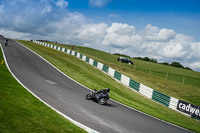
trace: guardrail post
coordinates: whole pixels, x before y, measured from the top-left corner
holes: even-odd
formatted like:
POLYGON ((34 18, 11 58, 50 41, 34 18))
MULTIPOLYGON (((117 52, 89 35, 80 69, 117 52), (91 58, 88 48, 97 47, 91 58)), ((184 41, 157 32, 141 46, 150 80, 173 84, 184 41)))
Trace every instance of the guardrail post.
POLYGON ((149 73, 151 76, 151 67, 149 73))
POLYGON ((183 79, 182 84, 184 84, 185 78, 184 76, 183 79))
POLYGON ((167 71, 166 78, 167 80, 168 78, 168 73, 167 71))

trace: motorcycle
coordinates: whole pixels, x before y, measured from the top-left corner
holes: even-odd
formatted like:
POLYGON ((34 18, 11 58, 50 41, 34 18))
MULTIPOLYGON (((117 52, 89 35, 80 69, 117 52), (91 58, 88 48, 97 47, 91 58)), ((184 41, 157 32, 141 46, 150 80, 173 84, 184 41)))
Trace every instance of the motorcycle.
POLYGON ((87 100, 93 100, 100 104, 101 105, 105 105, 109 99, 109 94, 107 93, 102 92, 98 93, 94 93, 97 91, 95 89, 94 92, 92 91, 87 94, 86 97, 87 100))

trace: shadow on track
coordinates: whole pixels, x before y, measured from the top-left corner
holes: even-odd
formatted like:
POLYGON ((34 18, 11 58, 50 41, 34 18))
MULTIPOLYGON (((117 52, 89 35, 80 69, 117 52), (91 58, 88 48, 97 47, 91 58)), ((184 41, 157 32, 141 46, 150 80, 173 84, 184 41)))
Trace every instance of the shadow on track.
POLYGON ((113 107, 118 107, 118 106, 113 104, 107 103, 104 105, 101 106, 113 107))

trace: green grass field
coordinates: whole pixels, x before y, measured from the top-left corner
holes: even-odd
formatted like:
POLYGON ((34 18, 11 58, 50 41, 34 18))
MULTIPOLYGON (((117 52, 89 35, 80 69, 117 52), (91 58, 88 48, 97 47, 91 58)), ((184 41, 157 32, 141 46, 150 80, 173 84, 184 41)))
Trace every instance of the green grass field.
MULTIPOLYGON (((148 62, 136 59, 130 59, 136 64, 131 66, 127 64, 118 62, 117 60, 118 56, 104 52, 95 49, 79 46, 74 46, 74 50, 94 59, 101 62, 106 65, 111 67, 129 77, 156 90, 165 94, 194 104, 200 106, 200 72, 197 72, 179 68, 148 62), (168 79, 166 79, 166 76, 168 72, 168 79), (151 74, 149 74, 150 69, 151 67, 151 74), (183 82, 183 77, 184 79, 184 85, 183 82)), ((72 48, 72 45, 63 45, 52 43, 52 44, 56 45, 70 49, 72 48)))
MULTIPOLYGON (((2 133, 19 132, 46 132, 51 133, 56 132, 56 133, 60 132, 75 133, 79 132, 81 133, 85 132, 85 131, 76 126, 61 116, 41 102, 32 95, 19 84, 13 77, 8 70, 5 64, 4 62, 4 64, 0 64, 0 132, 2 133)), ((0 51, 0 63, 2 62, 3 58, 1 48, 0 51)))
MULTIPOLYGON (((164 120, 178 125, 191 130, 198 132, 200 132, 200 122, 196 120, 190 118, 159 104, 147 99, 135 92, 127 88, 110 77, 92 66, 82 61, 75 57, 44 46, 38 45, 32 42, 28 41, 18 41, 20 42, 42 56, 63 72, 80 83, 92 89, 94 88, 99 89, 105 88, 107 87, 111 88, 111 98, 122 103, 139 110, 146 113, 164 120)), ((104 56, 98 55, 100 51, 92 51, 92 49, 86 50, 87 48, 82 51, 88 50, 84 52, 80 52, 95 59, 97 59, 101 62, 110 66, 117 70, 118 70, 122 73, 124 73, 128 76, 133 78, 136 80, 152 87, 156 82, 155 86, 160 86, 160 88, 165 87, 164 89, 168 88, 169 86, 174 85, 178 92, 169 90, 164 90, 177 97, 181 91, 179 90, 180 86, 176 88, 178 82, 164 79, 161 79, 160 77, 152 75, 139 71, 133 71, 132 68, 129 68, 130 66, 116 62, 116 58, 111 55, 103 52, 104 56), (90 54, 88 53, 92 53, 95 55, 90 54), (105 56, 107 58, 104 60, 105 56)), ((179 85, 184 86, 189 86, 193 87, 198 90, 200 88, 190 85, 182 85, 180 82, 179 85)), ((75 47, 74 50, 81 51, 81 47, 75 47)), ((64 46, 70 48, 72 46, 64 46)), ((191 90, 187 91, 191 93, 191 90)), ((184 96, 185 92, 182 93, 184 96)), ((196 95, 195 93, 191 95, 196 95)), ((196 101, 194 99, 194 104, 196 101)), ((183 98, 186 99, 188 98, 183 98)))

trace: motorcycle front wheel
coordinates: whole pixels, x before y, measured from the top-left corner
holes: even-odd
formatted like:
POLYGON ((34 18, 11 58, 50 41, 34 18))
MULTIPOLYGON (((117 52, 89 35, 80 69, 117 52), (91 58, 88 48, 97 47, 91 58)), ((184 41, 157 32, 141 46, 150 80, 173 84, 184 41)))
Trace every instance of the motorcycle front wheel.
POLYGON ((86 99, 88 100, 92 99, 92 94, 90 93, 86 95, 86 99))
POLYGON ((98 101, 99 104, 102 105, 106 104, 107 102, 107 98, 100 98, 98 101))

